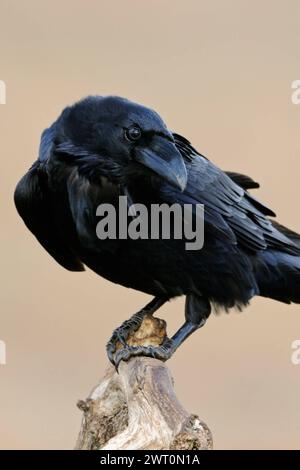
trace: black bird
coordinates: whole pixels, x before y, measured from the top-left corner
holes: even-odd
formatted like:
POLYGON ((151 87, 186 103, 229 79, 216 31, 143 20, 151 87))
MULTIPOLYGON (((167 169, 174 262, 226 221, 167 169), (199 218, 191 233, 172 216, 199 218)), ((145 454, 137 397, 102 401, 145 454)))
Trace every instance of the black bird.
POLYGON ((134 355, 147 355, 167 360, 186 338, 205 323, 211 312, 211 305, 227 310, 233 307, 243 309, 255 294, 287 303, 300 303, 300 235, 269 219, 276 214, 249 194, 248 190, 259 186, 251 178, 237 173, 224 172, 195 150, 186 138, 170 131, 157 113, 150 109, 122 98, 111 96, 105 97, 95 96, 87 98, 64 110, 58 119, 42 134, 39 157, 18 184, 15 193, 15 204, 26 225, 55 260, 68 270, 83 271, 85 265, 112 282, 153 295, 154 299, 139 312, 115 330, 107 346, 108 357, 116 365, 134 355), (186 251, 185 240, 99 239, 96 233, 97 222, 96 209, 102 203, 112 203, 116 208, 120 195, 128 195, 129 201, 145 204, 149 208, 152 203, 204 204, 205 238, 203 249, 196 251, 186 251), (125 343, 130 330, 138 327, 145 314, 152 314, 168 300, 181 295, 186 295, 185 323, 171 339, 167 338, 160 347, 130 347, 125 343), (122 341, 125 347, 116 353, 116 341, 122 341))

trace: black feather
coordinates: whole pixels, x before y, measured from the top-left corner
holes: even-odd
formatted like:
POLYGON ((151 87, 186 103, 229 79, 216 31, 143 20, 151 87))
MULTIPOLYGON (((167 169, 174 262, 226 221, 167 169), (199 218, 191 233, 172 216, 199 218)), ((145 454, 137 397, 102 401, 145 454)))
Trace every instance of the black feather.
POLYGON ((246 305, 254 295, 261 295, 285 302, 300 302, 300 236, 268 218, 275 215, 273 211, 254 198, 247 190, 260 186, 247 176, 232 172, 224 172, 195 150, 186 138, 169 131, 160 117, 152 110, 117 97, 90 97, 65 110, 55 123, 43 134, 39 159, 18 184, 15 194, 16 206, 25 223, 45 248, 61 265, 72 270, 82 270, 84 264, 113 282, 157 296, 198 295, 226 309, 246 305), (130 195, 130 202, 142 203, 149 207, 154 203, 205 205, 205 241, 200 251, 186 251, 185 240, 98 239, 96 235, 97 216, 96 211, 99 204, 110 202, 117 210, 118 197, 124 194, 130 195), (154 153, 165 146, 175 154, 182 173, 180 189, 173 184, 177 176, 170 167, 162 166, 163 175, 155 170, 157 164, 149 155, 162 159, 163 155, 154 153), (133 125, 142 129, 140 142, 129 142, 123 130, 133 125), (146 152, 149 165, 141 164, 141 152, 146 152), (186 187, 183 191, 183 182, 187 175, 186 187))

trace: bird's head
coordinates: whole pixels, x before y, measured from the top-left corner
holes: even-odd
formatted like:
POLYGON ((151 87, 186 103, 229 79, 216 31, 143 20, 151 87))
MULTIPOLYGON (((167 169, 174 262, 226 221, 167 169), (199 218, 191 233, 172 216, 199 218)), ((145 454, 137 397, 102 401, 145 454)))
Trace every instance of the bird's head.
POLYGON ((125 99, 113 96, 103 97, 96 97, 89 97, 64 110, 61 116, 55 124, 55 132, 54 143, 57 152, 64 152, 70 154, 70 159, 74 153, 77 159, 91 155, 95 158, 99 157, 100 161, 112 162, 123 175, 144 174, 149 176, 154 173, 180 189, 184 190, 187 180, 187 173, 183 159, 174 142, 173 136, 161 118, 155 111, 125 99))

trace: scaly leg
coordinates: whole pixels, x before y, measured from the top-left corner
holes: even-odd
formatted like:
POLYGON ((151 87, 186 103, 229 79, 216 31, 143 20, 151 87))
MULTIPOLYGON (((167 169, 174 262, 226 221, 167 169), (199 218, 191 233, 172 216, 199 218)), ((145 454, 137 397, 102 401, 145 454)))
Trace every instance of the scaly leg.
POLYGON ((138 312, 133 315, 130 319, 123 322, 121 326, 115 329, 106 347, 108 357, 111 363, 116 365, 115 357, 117 343, 120 342, 124 347, 120 352, 128 349, 129 347, 126 342, 126 340, 132 332, 136 331, 140 326, 142 322, 145 315, 151 315, 155 313, 168 299, 164 297, 156 297, 142 309, 138 312))
MULTIPOLYGON (((185 315, 186 320, 183 325, 174 335, 171 339, 165 338, 164 342, 159 346, 128 346, 124 341, 125 347, 117 352, 114 357, 112 353, 112 361, 117 368, 121 360, 127 361, 130 357, 139 356, 144 356, 153 357, 165 361, 169 359, 180 345, 195 331, 204 325, 211 312, 210 302, 206 299, 192 294, 186 296, 185 315)), ((137 314, 139 323, 134 328, 135 331, 141 323, 144 315, 151 312, 142 313, 144 309, 137 314)), ((135 315, 128 322, 134 321, 135 315)), ((117 340, 122 342, 122 338, 120 339, 117 335, 117 340)), ((127 325, 125 321, 121 328, 127 325)), ((159 306, 164 302, 160 299, 161 303, 159 306)), ((150 307, 151 303, 146 307, 150 307)), ((156 299, 151 302, 154 303, 156 299)), ((158 308, 157 306, 154 311, 158 308)))

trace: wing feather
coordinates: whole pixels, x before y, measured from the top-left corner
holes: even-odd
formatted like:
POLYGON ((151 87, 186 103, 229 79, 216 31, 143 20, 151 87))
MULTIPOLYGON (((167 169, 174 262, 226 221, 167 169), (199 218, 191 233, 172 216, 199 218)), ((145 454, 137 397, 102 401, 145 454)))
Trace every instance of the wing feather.
POLYGON ((64 237, 61 228, 57 224, 57 220, 53 213, 53 208, 47 184, 47 175, 39 161, 37 161, 19 182, 15 191, 14 198, 16 207, 25 224, 38 240, 41 244, 55 260, 65 268, 71 271, 84 271, 84 266, 73 251, 64 237))
POLYGON ((225 173, 194 149, 186 139, 174 133, 175 144, 185 159, 188 175, 188 182, 184 194, 177 190, 164 187, 160 190, 172 200, 171 192, 175 193, 172 198, 183 202, 187 201, 197 204, 204 204, 205 210, 205 224, 212 225, 211 230, 215 228, 216 235, 225 238, 233 243, 237 243, 247 250, 254 251, 264 250, 269 247, 293 254, 300 255, 300 248, 293 241, 280 231, 272 223, 267 216, 275 216, 274 212, 247 192, 248 187, 257 187, 256 183, 248 177, 235 173, 225 173))

